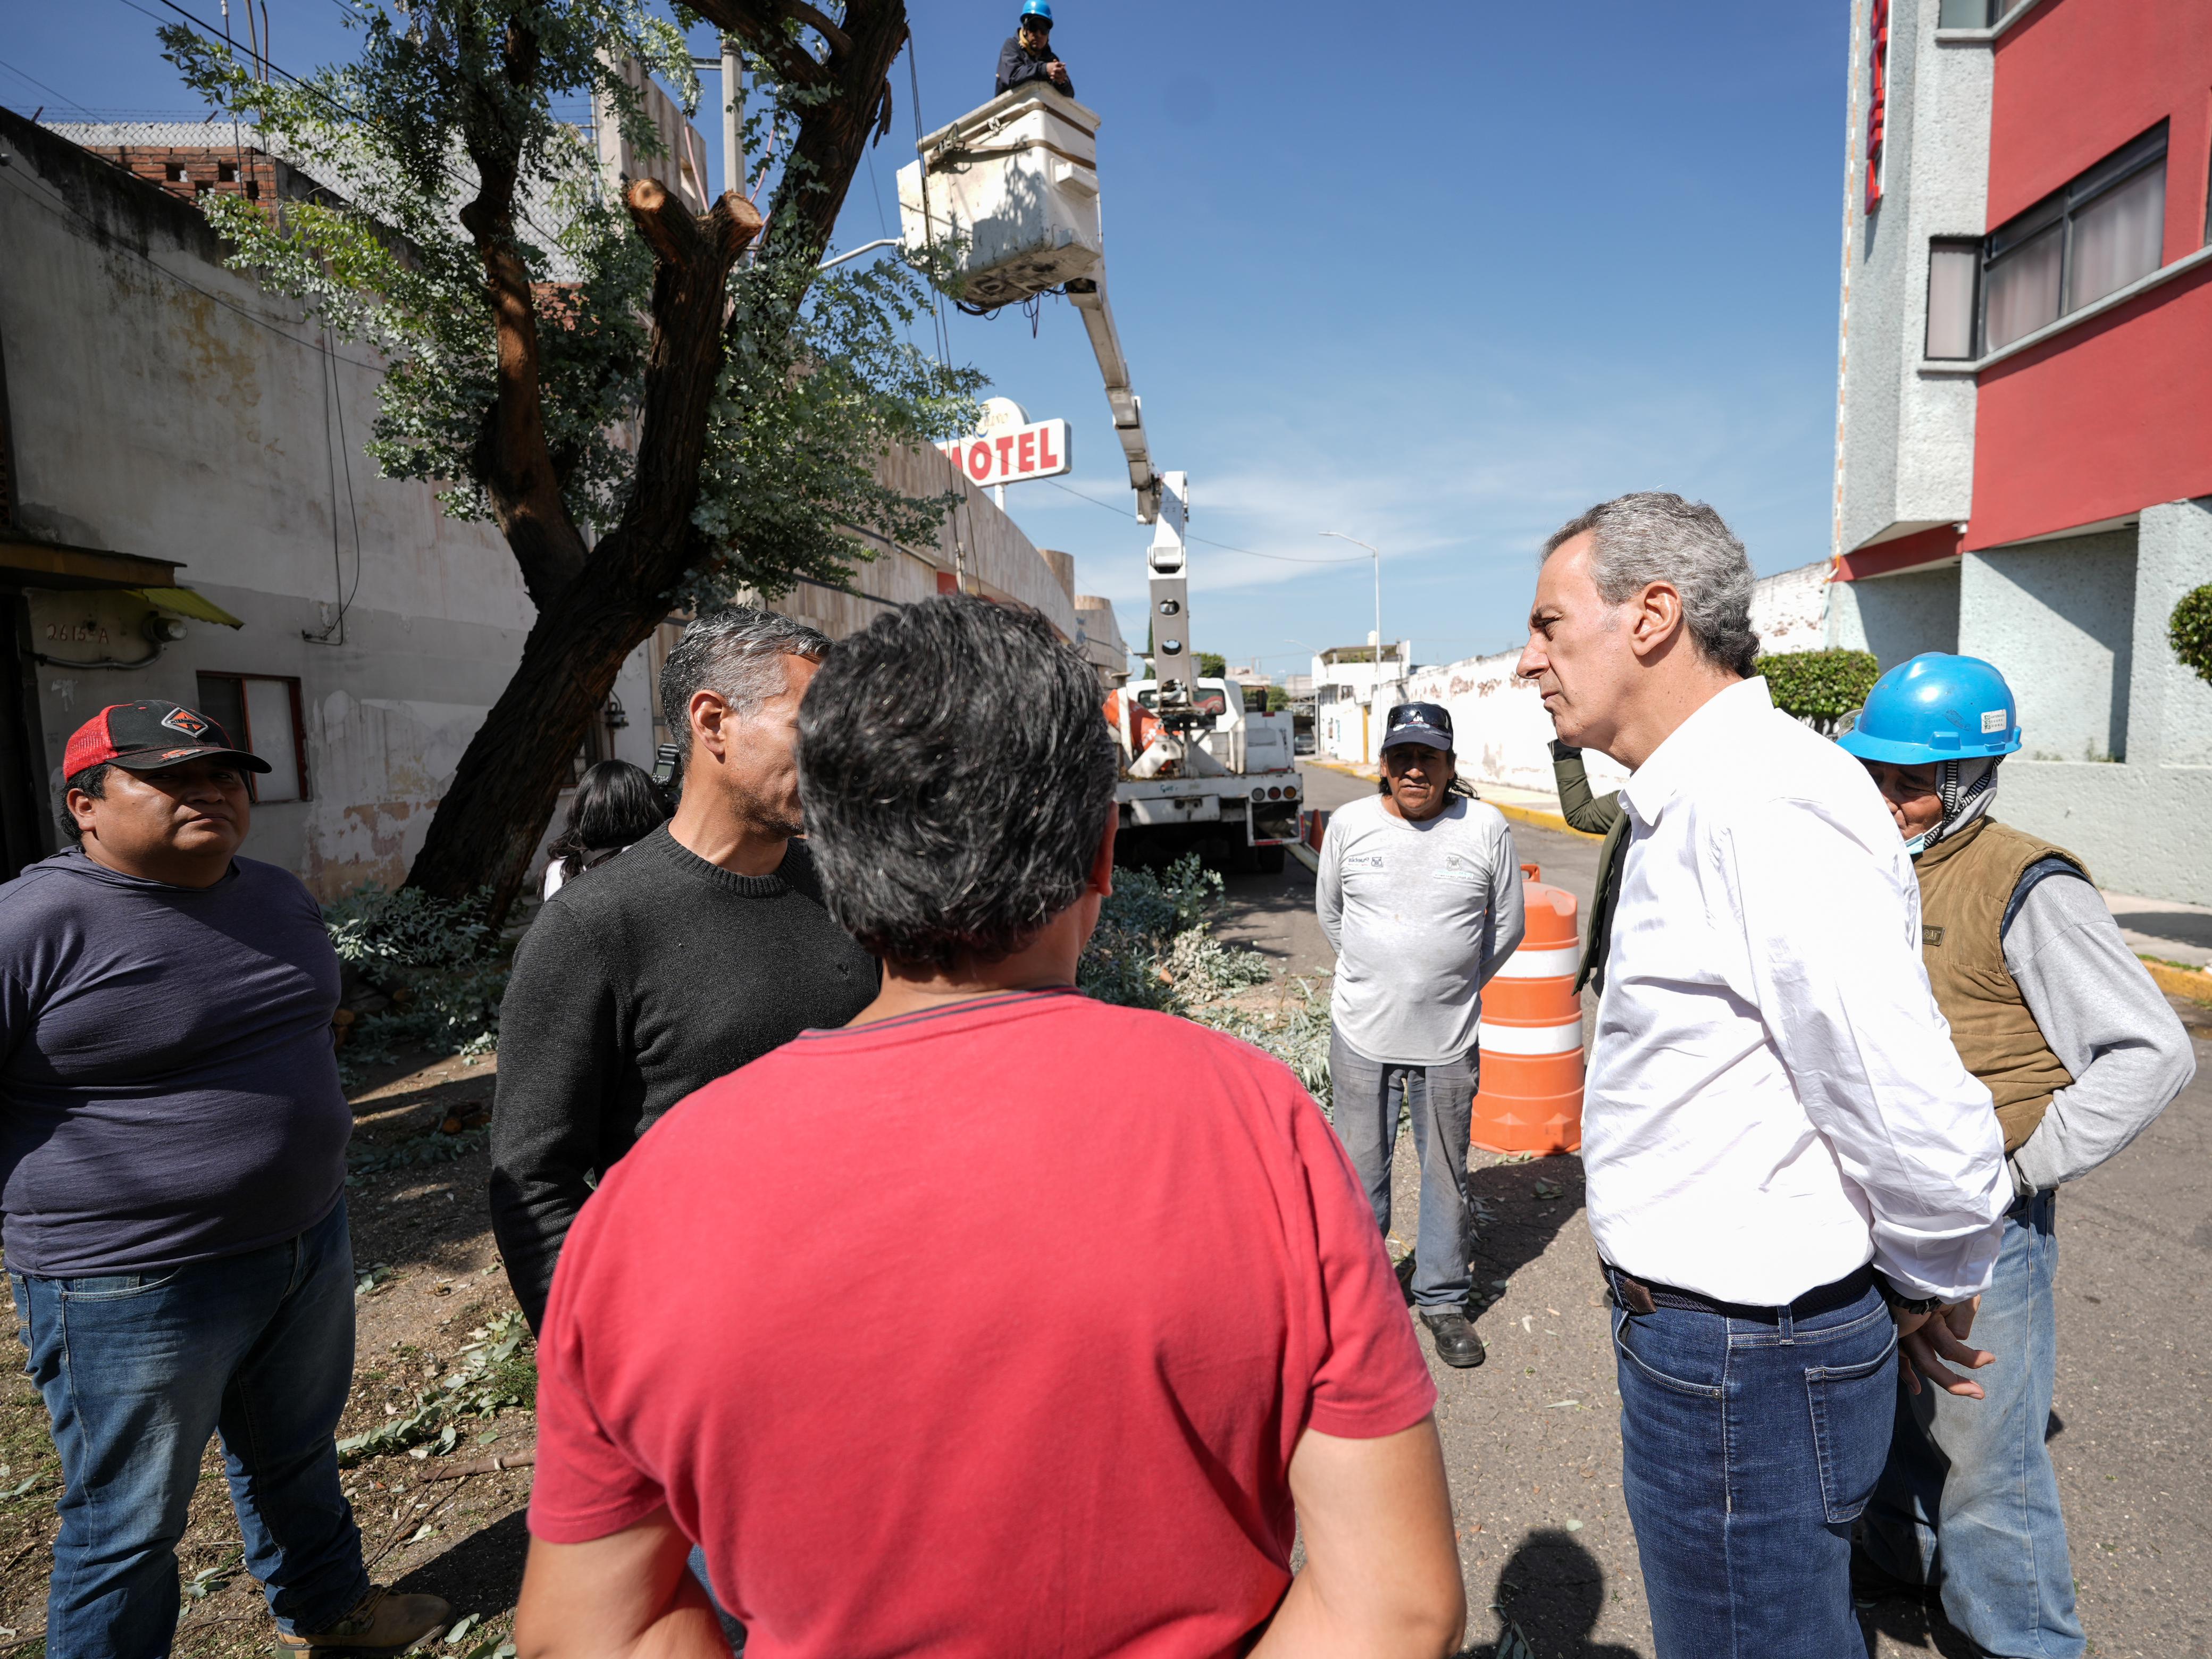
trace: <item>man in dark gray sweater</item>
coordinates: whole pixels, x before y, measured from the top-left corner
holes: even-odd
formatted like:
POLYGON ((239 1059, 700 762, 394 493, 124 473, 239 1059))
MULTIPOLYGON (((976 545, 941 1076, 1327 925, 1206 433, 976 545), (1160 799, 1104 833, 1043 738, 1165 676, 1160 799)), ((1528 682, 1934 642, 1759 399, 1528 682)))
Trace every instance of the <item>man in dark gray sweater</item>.
POLYGON ((692 1092, 811 1029, 842 1026, 875 996, 878 966, 828 915, 800 830, 795 749, 799 702, 830 642, 817 632, 776 614, 738 606, 693 622, 662 672, 662 704, 684 754, 684 791, 673 821, 559 890, 524 937, 504 1001, 491 1152, 490 1205, 495 1237, 518 1299, 534 1331, 542 1322, 558 1255, 572 1222, 599 1179, 665 1110, 692 1092))

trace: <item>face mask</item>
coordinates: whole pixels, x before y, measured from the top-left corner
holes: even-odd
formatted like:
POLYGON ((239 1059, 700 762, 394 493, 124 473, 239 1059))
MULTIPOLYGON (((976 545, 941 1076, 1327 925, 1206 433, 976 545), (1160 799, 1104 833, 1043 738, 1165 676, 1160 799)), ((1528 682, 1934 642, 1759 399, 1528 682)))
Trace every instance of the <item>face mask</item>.
POLYGON ((1917 858, 1925 850, 1929 832, 1924 831, 1919 835, 1910 838, 1905 843, 1905 849, 1909 857, 1917 858))

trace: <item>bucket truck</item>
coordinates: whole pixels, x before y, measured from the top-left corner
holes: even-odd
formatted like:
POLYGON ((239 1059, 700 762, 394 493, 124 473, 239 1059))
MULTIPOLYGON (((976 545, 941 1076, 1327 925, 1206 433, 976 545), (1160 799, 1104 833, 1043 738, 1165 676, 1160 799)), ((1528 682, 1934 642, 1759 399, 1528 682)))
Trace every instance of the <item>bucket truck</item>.
POLYGON ((1157 472, 1108 294, 1096 159, 1097 114, 1064 94, 1034 83, 1007 92, 919 141, 917 159, 897 175, 902 239, 911 258, 933 249, 963 306, 984 311, 1059 292, 1078 309, 1096 356, 1133 495, 1136 521, 1153 527, 1146 558, 1152 641, 1149 674, 1109 694, 1105 709, 1121 750, 1120 837, 1126 861, 1146 863, 1196 847, 1221 862, 1280 870, 1285 846, 1297 839, 1301 790, 1293 757, 1292 718, 1249 707, 1243 684, 1199 676, 1191 627, 1187 538, 1189 488, 1182 471, 1157 472))

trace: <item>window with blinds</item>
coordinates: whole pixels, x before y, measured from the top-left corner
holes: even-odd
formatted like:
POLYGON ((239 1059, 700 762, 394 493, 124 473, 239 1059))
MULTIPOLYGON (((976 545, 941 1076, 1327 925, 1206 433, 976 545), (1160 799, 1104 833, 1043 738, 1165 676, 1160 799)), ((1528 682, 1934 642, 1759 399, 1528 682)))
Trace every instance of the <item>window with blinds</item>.
MULTIPOLYGON (((2002 349, 2156 270, 2162 261, 2167 129, 2163 122, 1990 234, 1983 244, 1980 270, 1979 350, 1960 355, 1982 355, 2002 349)), ((1935 357, 1937 271, 1931 248, 1929 356, 1935 357)))

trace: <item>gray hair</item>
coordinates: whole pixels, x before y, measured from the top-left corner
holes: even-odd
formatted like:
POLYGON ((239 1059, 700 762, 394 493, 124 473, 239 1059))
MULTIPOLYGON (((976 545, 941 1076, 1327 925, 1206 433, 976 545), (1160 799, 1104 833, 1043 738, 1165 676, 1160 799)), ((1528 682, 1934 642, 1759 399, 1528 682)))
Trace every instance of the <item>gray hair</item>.
POLYGON ((781 614, 740 605, 708 612, 691 622, 665 663, 660 678, 661 708, 680 754, 687 757, 691 742, 687 708, 691 697, 704 689, 720 695, 741 717, 755 712, 784 687, 780 658, 789 655, 819 662, 829 655, 832 642, 821 632, 781 614))
POLYGON ((1700 654, 1717 665, 1747 678, 1753 674, 1759 641, 1748 617, 1754 578, 1743 545, 1712 507, 1668 492, 1646 491, 1627 494, 1594 506, 1553 532, 1545 544, 1546 557, 1568 541, 1588 532, 1593 541, 1592 575, 1600 595, 1609 605, 1619 605, 1650 583, 1663 581, 1674 586, 1680 597, 1687 632, 1700 654))

